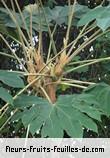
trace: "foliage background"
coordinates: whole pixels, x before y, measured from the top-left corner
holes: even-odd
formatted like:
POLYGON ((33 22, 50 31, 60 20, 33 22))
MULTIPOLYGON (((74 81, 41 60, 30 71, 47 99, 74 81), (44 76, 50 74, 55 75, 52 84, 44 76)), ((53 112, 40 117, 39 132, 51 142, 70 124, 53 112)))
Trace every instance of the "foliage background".
MULTIPOLYGON (((110 83, 110 71, 109 62, 105 62, 102 64, 103 63, 99 63, 89 66, 91 67, 86 67, 83 69, 70 74, 70 77, 76 79, 83 79, 94 82, 104 82, 108 84, 110 83)), ((75 59, 76 63, 80 58, 81 60, 85 59, 89 59, 102 57, 106 57, 109 55, 110 43, 110 36, 109 33, 106 37, 106 35, 91 44, 81 52, 79 57, 75 59)), ((1 138, 2 137, 25 137, 26 133, 26 130, 23 125, 21 121, 17 122, 13 121, 10 121, 6 126, 0 133, 1 138)), ((109 118, 105 116, 102 117, 102 121, 101 123, 97 123, 98 125, 99 130, 98 134, 87 129, 85 129, 84 136, 85 137, 108 137, 110 136, 109 131, 110 131, 109 118)), ((1 55, 0 58, 0 69, 4 70, 11 69, 13 70, 20 69, 18 65, 11 59, 1 55)), ((62 40, 65 35, 66 31, 66 26, 62 25, 60 25, 57 29, 56 33, 54 38, 56 39, 57 50, 59 50, 62 46, 62 40)), ((63 6, 68 3, 66 2, 68 1, 60 0, 55 2, 51 0, 47 0, 49 1, 43 1, 44 5, 51 6, 49 7, 58 6, 63 6)), ((66 89, 65 87, 61 87, 60 89, 59 87, 59 94, 70 94, 74 93, 78 94, 82 91, 76 88, 66 89)), ((79 4, 87 5, 91 8, 93 8, 101 3, 103 1, 97 0, 96 1, 78 0, 79 4)), ((48 35, 44 31, 43 36, 43 50, 44 54, 46 54, 48 47, 49 39, 48 35)), ((77 35, 79 31, 74 25, 71 29, 71 32, 70 41, 74 39, 77 35)), ((19 1, 20 8, 22 9, 26 5, 31 3, 32 5, 34 2, 34 0, 30 1, 27 0, 23 1, 19 1)), ((0 49, 1 53, 3 50, 7 52, 9 51, 6 46, 5 48, 5 44, 1 39, 0 49)), ((8 113, 11 113, 11 108, 3 118, 0 124, 3 124, 8 117, 8 113)), ((22 56, 22 53, 20 54, 21 49, 17 46, 13 45, 13 47, 16 47, 17 53, 18 54, 22 56)), ((14 95, 15 91, 14 88, 9 89, 10 88, 5 85, 4 84, 4 88, 8 88, 14 95)), ((10 1, 7 0, 7 4, 11 9, 11 6, 10 1)), ((11 44, 11 42, 10 38, 6 37, 9 43, 11 44)), ((35 138, 40 136, 39 132, 38 134, 35 134, 35 138)), ((63 137, 69 137, 65 131, 65 136, 63 137)), ((107 5, 108 3, 109 2, 105 1, 104 5, 107 5)), ((30 135, 29 133, 29 137, 32 137, 31 133, 30 135)), ((3 103, 2 99, 1 101, 1 105, 3 103)), ((73 3, 73 1, 70 2, 73 3)))

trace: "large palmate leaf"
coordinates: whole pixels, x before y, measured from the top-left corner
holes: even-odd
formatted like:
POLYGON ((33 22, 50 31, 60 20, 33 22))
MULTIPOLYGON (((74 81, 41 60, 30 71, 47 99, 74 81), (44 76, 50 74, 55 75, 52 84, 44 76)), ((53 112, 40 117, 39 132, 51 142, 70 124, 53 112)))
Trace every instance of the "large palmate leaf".
POLYGON ((21 77, 23 76, 17 73, 7 71, 3 70, 0 70, 0 81, 1 81, 5 84, 11 87, 18 88, 23 88, 24 86, 23 78, 22 80, 21 77))
POLYGON ((110 86, 104 83, 99 83, 101 84, 97 84, 88 88, 85 92, 89 94, 90 94, 94 95, 96 99, 99 104, 96 106, 103 110, 106 114, 110 116, 110 86))
MULTIPOLYGON (((16 26, 12 19, 11 18, 9 14, 6 10, 7 9, 1 8, 0 9, 0 32, 3 34, 7 35, 12 38, 16 38, 17 40, 21 40, 19 38, 19 34, 16 30, 16 26)), ((21 25, 21 21, 20 23, 21 20, 19 16, 18 15, 17 13, 15 20, 16 18, 16 20, 19 25, 20 27, 21 25)))
POLYGON ((22 23, 19 13, 16 13, 14 14, 14 12, 12 10, 9 11, 13 14, 11 16, 10 13, 5 8, 0 8, 0 14, 1 16, 0 16, 0 20, 4 22, 6 27, 7 26, 7 27, 16 28, 15 20, 21 26, 22 23), (13 17, 15 17, 13 18, 13 17), (15 19, 14 19, 15 18, 15 19), (13 19, 13 20, 12 20, 13 19))
POLYGON ((94 20, 96 20, 96 25, 98 26, 104 31, 110 27, 110 6, 105 7, 101 6, 99 6, 95 8, 90 10, 79 20, 78 25, 78 26, 82 26, 94 20))
POLYGON ((7 90, 2 87, 0 87, 0 98, 6 102, 12 104, 13 104, 13 98, 12 97, 7 90))
POLYGON ((34 96, 29 96, 23 95, 18 97, 14 102, 14 107, 20 109, 22 109, 22 112, 18 112, 17 117, 15 116, 16 119, 22 119, 22 121, 25 127, 27 127, 30 123, 30 131, 32 134, 36 133, 40 128, 42 137, 47 137, 45 136, 52 137, 63 137, 64 133, 65 130, 69 136, 74 137, 83 137, 83 127, 85 127, 96 132, 97 132, 97 126, 93 119, 100 121, 101 121, 101 118, 100 118, 103 113, 102 111, 90 105, 94 104, 98 104, 94 99, 96 98, 92 95, 86 94, 82 94, 84 95, 69 95, 59 96, 59 97, 57 101, 54 105, 50 103, 45 99, 34 96))
MULTIPOLYGON (((52 9, 48 7, 44 7, 44 12, 41 7, 38 10, 38 5, 36 4, 32 5, 29 5, 24 8, 23 13, 22 11, 24 21, 22 21, 21 15, 18 13, 16 13, 11 10, 10 9, 11 14, 11 18, 7 10, 4 8, 0 8, 0 20, 3 24, 4 22, 5 27, 12 28, 18 28, 18 26, 29 31, 30 27, 30 19, 32 19, 32 25, 33 30, 39 31, 40 30, 44 31, 48 31, 48 25, 52 26, 55 23, 59 24, 57 25, 64 24, 62 23, 68 24, 68 19, 70 7, 74 7, 72 5, 70 6, 64 5, 66 6, 56 6, 53 8, 52 9), (25 20, 26 26, 25 28, 24 22, 25 20), (31 11, 31 15, 30 13, 31 11), (44 14, 45 12, 45 16, 44 14), (32 18, 31 17, 32 14, 32 18)), ((84 14, 89 10, 87 6, 85 6, 77 4, 74 11, 73 25, 76 25, 77 20, 81 18, 83 14, 84 14)), ((3 27, 2 29, 1 27, 0 32, 2 32, 3 27)))
MULTIPOLYGON (((67 19, 69 15, 69 12, 70 12, 70 8, 72 8, 73 7, 73 5, 69 6, 68 5, 65 5, 65 6, 56 6, 53 9, 51 9, 49 7, 44 7, 44 12, 42 11, 42 8, 38 9, 38 6, 37 5, 29 5, 25 7, 25 9, 24 9, 23 14, 24 14, 24 17, 28 18, 28 22, 30 18, 30 10, 32 12, 33 15, 33 21, 34 23, 38 23, 39 24, 40 21, 42 25, 46 25, 46 20, 45 20, 45 16, 46 16, 46 19, 47 19, 48 23, 50 23, 51 21, 54 21, 56 23, 60 25, 60 24, 66 23, 67 24, 67 19), (45 16, 44 16, 44 12, 45 12, 45 16), (40 17, 42 17, 40 18, 40 17)), ((80 18, 82 14, 82 15, 85 14, 89 9, 87 6, 79 5, 78 3, 76 6, 74 7, 75 9, 74 9, 74 18, 78 19, 77 18, 80 18)), ((73 24, 75 24, 73 23, 73 24)))

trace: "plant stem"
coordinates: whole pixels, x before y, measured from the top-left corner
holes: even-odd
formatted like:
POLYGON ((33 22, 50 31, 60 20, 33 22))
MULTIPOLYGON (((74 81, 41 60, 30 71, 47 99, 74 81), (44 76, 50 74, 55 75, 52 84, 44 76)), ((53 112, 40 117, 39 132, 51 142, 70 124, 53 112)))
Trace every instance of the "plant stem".
POLYGON ((87 66, 101 62, 108 61, 110 60, 110 57, 105 58, 97 59, 91 62, 78 66, 69 70, 64 73, 67 74, 74 71, 86 66, 87 66))
POLYGON ((18 62, 19 62, 20 66, 21 64, 22 66, 24 70, 24 71, 29 72, 27 70, 22 63, 20 59, 13 50, 7 41, 3 36, 1 33, 0 36, 7 46, 13 54, 18 62))
POLYGON ((58 83, 60 84, 70 86, 79 88, 84 89, 88 88, 86 86, 82 86, 77 84, 73 84, 61 81, 61 82, 58 83))
POLYGON ((32 38, 30 34, 29 35, 29 30, 27 26, 24 18, 20 8, 17 0, 15 0, 16 5, 20 14, 23 24, 27 32, 29 38, 31 42, 32 45, 32 38))
POLYGON ((53 38, 49 24, 46 16, 45 10, 42 3, 42 0, 38 0, 40 3, 44 16, 48 29, 49 35, 52 42, 52 47, 55 55, 56 53, 57 55, 57 51, 54 40, 53 39, 53 38))
MULTIPOLYGON (((15 24, 18 30, 20 36, 21 34, 23 38, 28 47, 29 47, 29 44, 21 29, 19 26, 19 25, 16 19, 16 15, 15 17, 8 7, 5 1, 3 0, 1 0, 2 3, 7 10, 7 11, 15 24)), ((13 7, 13 9, 14 9, 14 8, 13 7)))
POLYGON ((6 56, 10 58, 16 59, 15 56, 2 52, 0 52, 0 55, 6 56))
MULTIPOLYGON (((24 148, 26 148, 27 144, 28 137, 30 128, 30 123, 27 128, 26 137, 25 141, 24 148)), ((22 158, 25 158, 25 151, 22 155, 22 158)))
MULTIPOLYGON (((51 39, 49 46, 48 53, 46 61, 46 63, 49 61, 51 53, 52 41, 51 39)), ((53 37, 53 36, 56 30, 57 26, 57 25, 56 23, 52 33, 52 39, 53 37)))
POLYGON ((93 62, 97 60, 103 60, 101 61, 106 60, 104 61, 109 60, 108 58, 110 57, 105 57, 107 58, 101 58, 95 59, 83 60, 69 63, 68 65, 71 66, 69 65, 74 65, 86 63, 93 62))
POLYGON ((96 83, 85 81, 76 80, 64 78, 62 78, 62 81, 67 81, 65 82, 73 83, 84 84, 91 85, 96 84, 96 83))
POLYGON ((86 25, 85 25, 77 37, 74 43, 69 50, 68 54, 67 52, 68 56, 69 56, 74 48, 79 39, 83 36, 82 35, 88 24, 86 25))
POLYGON ((69 0, 68 4, 70 9, 69 10, 68 24, 68 28, 67 29, 65 43, 64 48, 67 47, 68 42, 70 33, 71 26, 74 13, 76 2, 76 0, 74 0, 74 3, 72 7, 71 8, 70 1, 71 0, 69 0))
POLYGON ((49 102, 52 103, 50 98, 47 93, 43 87, 40 87, 40 88, 49 102))
POLYGON ((69 63, 73 58, 74 57, 79 54, 82 49, 83 49, 95 40, 101 35, 103 34, 97 34, 100 33, 100 29, 96 31, 93 35, 89 37, 87 41, 83 42, 79 48, 77 48, 69 58, 69 63))
MULTIPOLYGON (((13 101, 14 100, 20 95, 27 89, 34 83, 38 80, 39 80, 40 77, 38 77, 35 79, 26 86, 13 97, 13 101)), ((0 110, 1 113, 9 104, 10 103, 6 103, 0 110)))

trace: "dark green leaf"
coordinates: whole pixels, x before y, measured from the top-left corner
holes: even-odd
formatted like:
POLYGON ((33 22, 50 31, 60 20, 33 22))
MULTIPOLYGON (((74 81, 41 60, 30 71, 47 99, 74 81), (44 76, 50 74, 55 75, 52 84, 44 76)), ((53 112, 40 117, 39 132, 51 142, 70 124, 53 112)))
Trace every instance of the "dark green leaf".
POLYGON ((90 10, 91 11, 89 11, 79 20, 78 25, 78 26, 82 26, 94 20, 96 20, 96 25, 98 26, 104 31, 110 27, 110 15, 109 17, 110 13, 110 6, 105 7, 101 6, 99 6, 95 8, 90 10))
POLYGON ((86 24, 92 21, 93 20, 98 18, 99 16, 100 18, 100 15, 103 11, 104 13, 104 8, 101 6, 99 6, 94 9, 92 9, 83 16, 78 23, 78 26, 81 26, 86 24))
POLYGON ((27 107, 37 105, 47 105, 48 103, 49 102, 45 99, 35 96, 32 96, 22 95, 18 97, 14 102, 14 104, 15 106, 20 108, 21 109, 25 107, 27 107))
POLYGON ((0 81, 1 81, 7 85, 11 87, 18 88, 23 88, 24 87, 24 83, 22 78, 21 80, 21 75, 17 73, 7 71, 3 70, 0 70, 0 81))
POLYGON ((93 95, 85 94, 81 94, 83 95, 68 95, 60 96, 55 104, 51 104, 45 99, 34 96, 30 96, 22 95, 16 99, 14 103, 15 107, 17 107, 25 110, 22 112, 22 117, 20 113, 22 121, 26 128, 30 123, 30 132, 33 134, 37 132, 39 130, 41 130, 41 133, 42 137, 48 137, 46 136, 57 138, 63 137, 64 131, 66 131, 69 136, 72 137, 76 137, 80 138, 83 137, 83 127, 89 128, 89 129, 95 131, 93 132, 97 132, 97 126, 95 122, 90 118, 93 118, 101 121, 100 116, 103 114, 96 108, 91 106, 92 104, 96 104, 97 106, 97 102, 93 99, 93 95), (31 107, 27 109, 26 107, 31 107), (86 109, 87 106, 87 111, 86 109))
POLYGON ((110 115, 110 86, 106 84, 102 83, 98 84, 97 84, 88 88, 85 92, 90 94, 94 95, 96 99, 99 104, 98 106, 97 104, 97 107, 104 111, 106 114, 110 115))
POLYGON ((73 105, 77 110, 78 108, 81 112, 85 113, 92 118, 97 119, 95 120, 101 121, 101 115, 104 113, 98 110, 98 109, 93 106, 94 105, 99 105, 99 104, 96 99, 94 95, 88 94, 79 94, 81 95, 76 95, 75 99, 74 97, 73 99, 72 103, 73 101, 73 105))
POLYGON ((2 87, 0 87, 0 98, 6 102, 12 104, 13 104, 13 99, 11 95, 9 94, 8 90, 7 90, 2 87))

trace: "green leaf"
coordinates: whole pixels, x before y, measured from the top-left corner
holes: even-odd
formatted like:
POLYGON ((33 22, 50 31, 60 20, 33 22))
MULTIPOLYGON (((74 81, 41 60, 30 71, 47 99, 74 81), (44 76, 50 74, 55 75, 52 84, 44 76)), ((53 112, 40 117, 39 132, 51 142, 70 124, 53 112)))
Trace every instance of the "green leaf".
POLYGON ((77 115, 77 113, 77 111, 74 111, 75 110, 71 108, 69 109, 70 108, 65 108, 64 106, 64 109, 62 105, 61 107, 63 108, 57 107, 59 110, 58 116, 59 120, 61 123, 61 127, 66 131, 69 136, 77 138, 82 138, 83 134, 83 131, 81 123, 79 121, 77 116, 76 117, 74 116, 75 112, 76 112, 77 115))
POLYGON ((82 73, 83 71, 83 73, 88 71, 89 67, 88 66, 84 66, 84 67, 78 69, 73 72, 75 72, 82 73))
POLYGON ((99 18, 97 18, 97 24, 104 32, 109 26, 110 28, 110 6, 106 6, 108 7, 104 7, 104 11, 101 13, 99 18))
POLYGON ((100 6, 99 6, 95 8, 90 10, 79 20, 78 25, 78 26, 82 26, 94 20, 95 19, 96 19, 101 16, 99 15, 103 13, 101 12, 104 12, 104 7, 100 6))
MULTIPOLYGON (((15 23, 10 16, 9 11, 8 13, 7 9, 3 8, 0 8, 0 16, 1 14, 0 18, 5 24, 5 26, 13 28, 16 28, 17 27, 15 23)), ((17 23, 21 26, 22 22, 21 21, 20 14, 18 13, 13 12, 10 8, 10 11, 15 17, 17 23)))
POLYGON ((15 106, 21 109, 24 108, 31 106, 38 105, 43 105, 44 103, 44 105, 48 104, 48 101, 47 100, 40 97, 34 96, 20 95, 22 96, 20 96, 14 101, 14 105, 17 105, 15 106))
POLYGON ((110 117, 110 86, 104 83, 101 83, 97 84, 93 86, 91 86, 87 89, 86 90, 85 92, 89 94, 90 94, 94 95, 96 99, 99 104, 98 103, 97 107, 105 112, 105 114, 109 115, 110 117))
POLYGON ((89 11, 79 20, 78 25, 78 26, 82 26, 94 20, 96 20, 96 25, 98 26, 104 31, 110 27, 110 15, 109 17, 110 13, 110 6, 105 7, 101 6, 99 6, 95 8, 90 10, 91 11, 89 11))
POLYGON ((3 70, 0 70, 0 81, 1 81, 5 84, 11 87, 18 88, 23 88, 24 87, 24 83, 22 78, 21 80, 21 76, 23 76, 17 73, 7 71, 3 70))
POLYGON ((50 137, 59 138, 63 137, 65 131, 70 137, 81 138, 83 137, 83 127, 89 128, 89 129, 95 131, 93 132, 97 132, 97 127, 96 123, 91 119, 93 118, 101 121, 100 116, 103 114, 97 108, 90 106, 93 104, 97 104, 97 103, 94 99, 93 95, 86 94, 82 94, 80 95, 69 95, 59 96, 58 99, 55 104, 51 104, 45 99, 35 96, 30 96, 22 95, 17 98, 14 103, 14 106, 23 110, 23 112, 21 112, 19 116, 21 117, 22 121, 26 128, 30 123, 30 131, 33 135, 34 134, 39 130, 41 130, 41 133, 42 137, 50 137), (86 109, 87 106, 87 111, 86 109))
POLYGON ((13 98, 12 97, 7 90, 2 87, 0 87, 0 98, 6 102, 12 104, 13 104, 13 98))
POLYGON ((21 113, 23 112, 17 111, 15 115, 12 116, 11 121, 14 122, 12 121, 17 121, 21 119, 23 114, 21 113))
POLYGON ((73 106, 77 109, 78 109, 82 112, 85 113, 92 118, 97 119, 95 120, 101 121, 101 115, 103 115, 103 113, 100 109, 100 111, 95 107, 92 105, 99 105, 99 104, 96 99, 94 95, 88 94, 79 94, 81 95, 76 95, 75 99, 74 97, 72 101, 73 102, 73 106))
POLYGON ((110 17, 106 18, 108 17, 104 18, 98 18, 97 20, 97 24, 104 32, 109 26, 110 28, 110 17))
POLYGON ((87 116, 83 114, 79 116, 80 120, 81 120, 81 124, 88 129, 93 131, 97 133, 98 133, 98 128, 96 124, 92 119, 87 116))
MULTIPOLYGON (((27 29, 26 26, 25 28, 21 19, 21 15, 18 13, 13 13, 13 12, 10 8, 10 12, 15 16, 16 22, 14 22, 11 18, 8 12, 5 8, 0 8, 0 21, 4 24, 7 31, 7 28, 11 28, 16 29, 16 23, 20 26, 19 27, 29 31, 30 27, 30 11, 32 14, 32 28, 34 32, 34 30, 39 31, 39 23, 40 25, 41 23, 41 27, 40 29, 43 31, 48 31, 48 27, 45 18, 46 15, 46 17, 49 26, 53 25, 53 21, 59 25, 63 24, 64 22, 67 26, 68 24, 68 18, 70 7, 73 7, 73 5, 69 6, 68 5, 62 6, 56 6, 51 9, 50 7, 44 7, 44 12, 42 10, 43 9, 39 7, 39 9, 38 9, 38 5, 34 4, 35 5, 30 5, 26 6, 22 12, 24 19, 26 23, 27 29), (45 15, 44 14, 45 11, 45 15)), ((73 20, 72 25, 76 25, 77 21, 81 18, 82 15, 86 13, 89 9, 87 6, 76 4, 76 6, 74 12, 74 16, 73 20)), ((4 28, 3 26, 0 31, 1 31, 1 33, 4 28)), ((9 32, 6 34, 10 34, 9 32)))
POLYGON ((51 109, 47 118, 45 121, 43 126, 42 129, 41 133, 43 137, 49 136, 50 137, 55 138, 59 138, 63 137, 63 128, 61 128, 61 122, 62 122, 64 121, 60 121, 58 117, 58 110, 54 107, 52 108, 51 109))
POLYGON ((33 121, 33 120, 35 117, 37 113, 37 109, 34 107, 32 107, 28 110, 26 110, 23 112, 22 121, 25 127, 29 125, 28 124, 32 121, 33 121), (28 114, 28 118, 27 116, 28 114))

